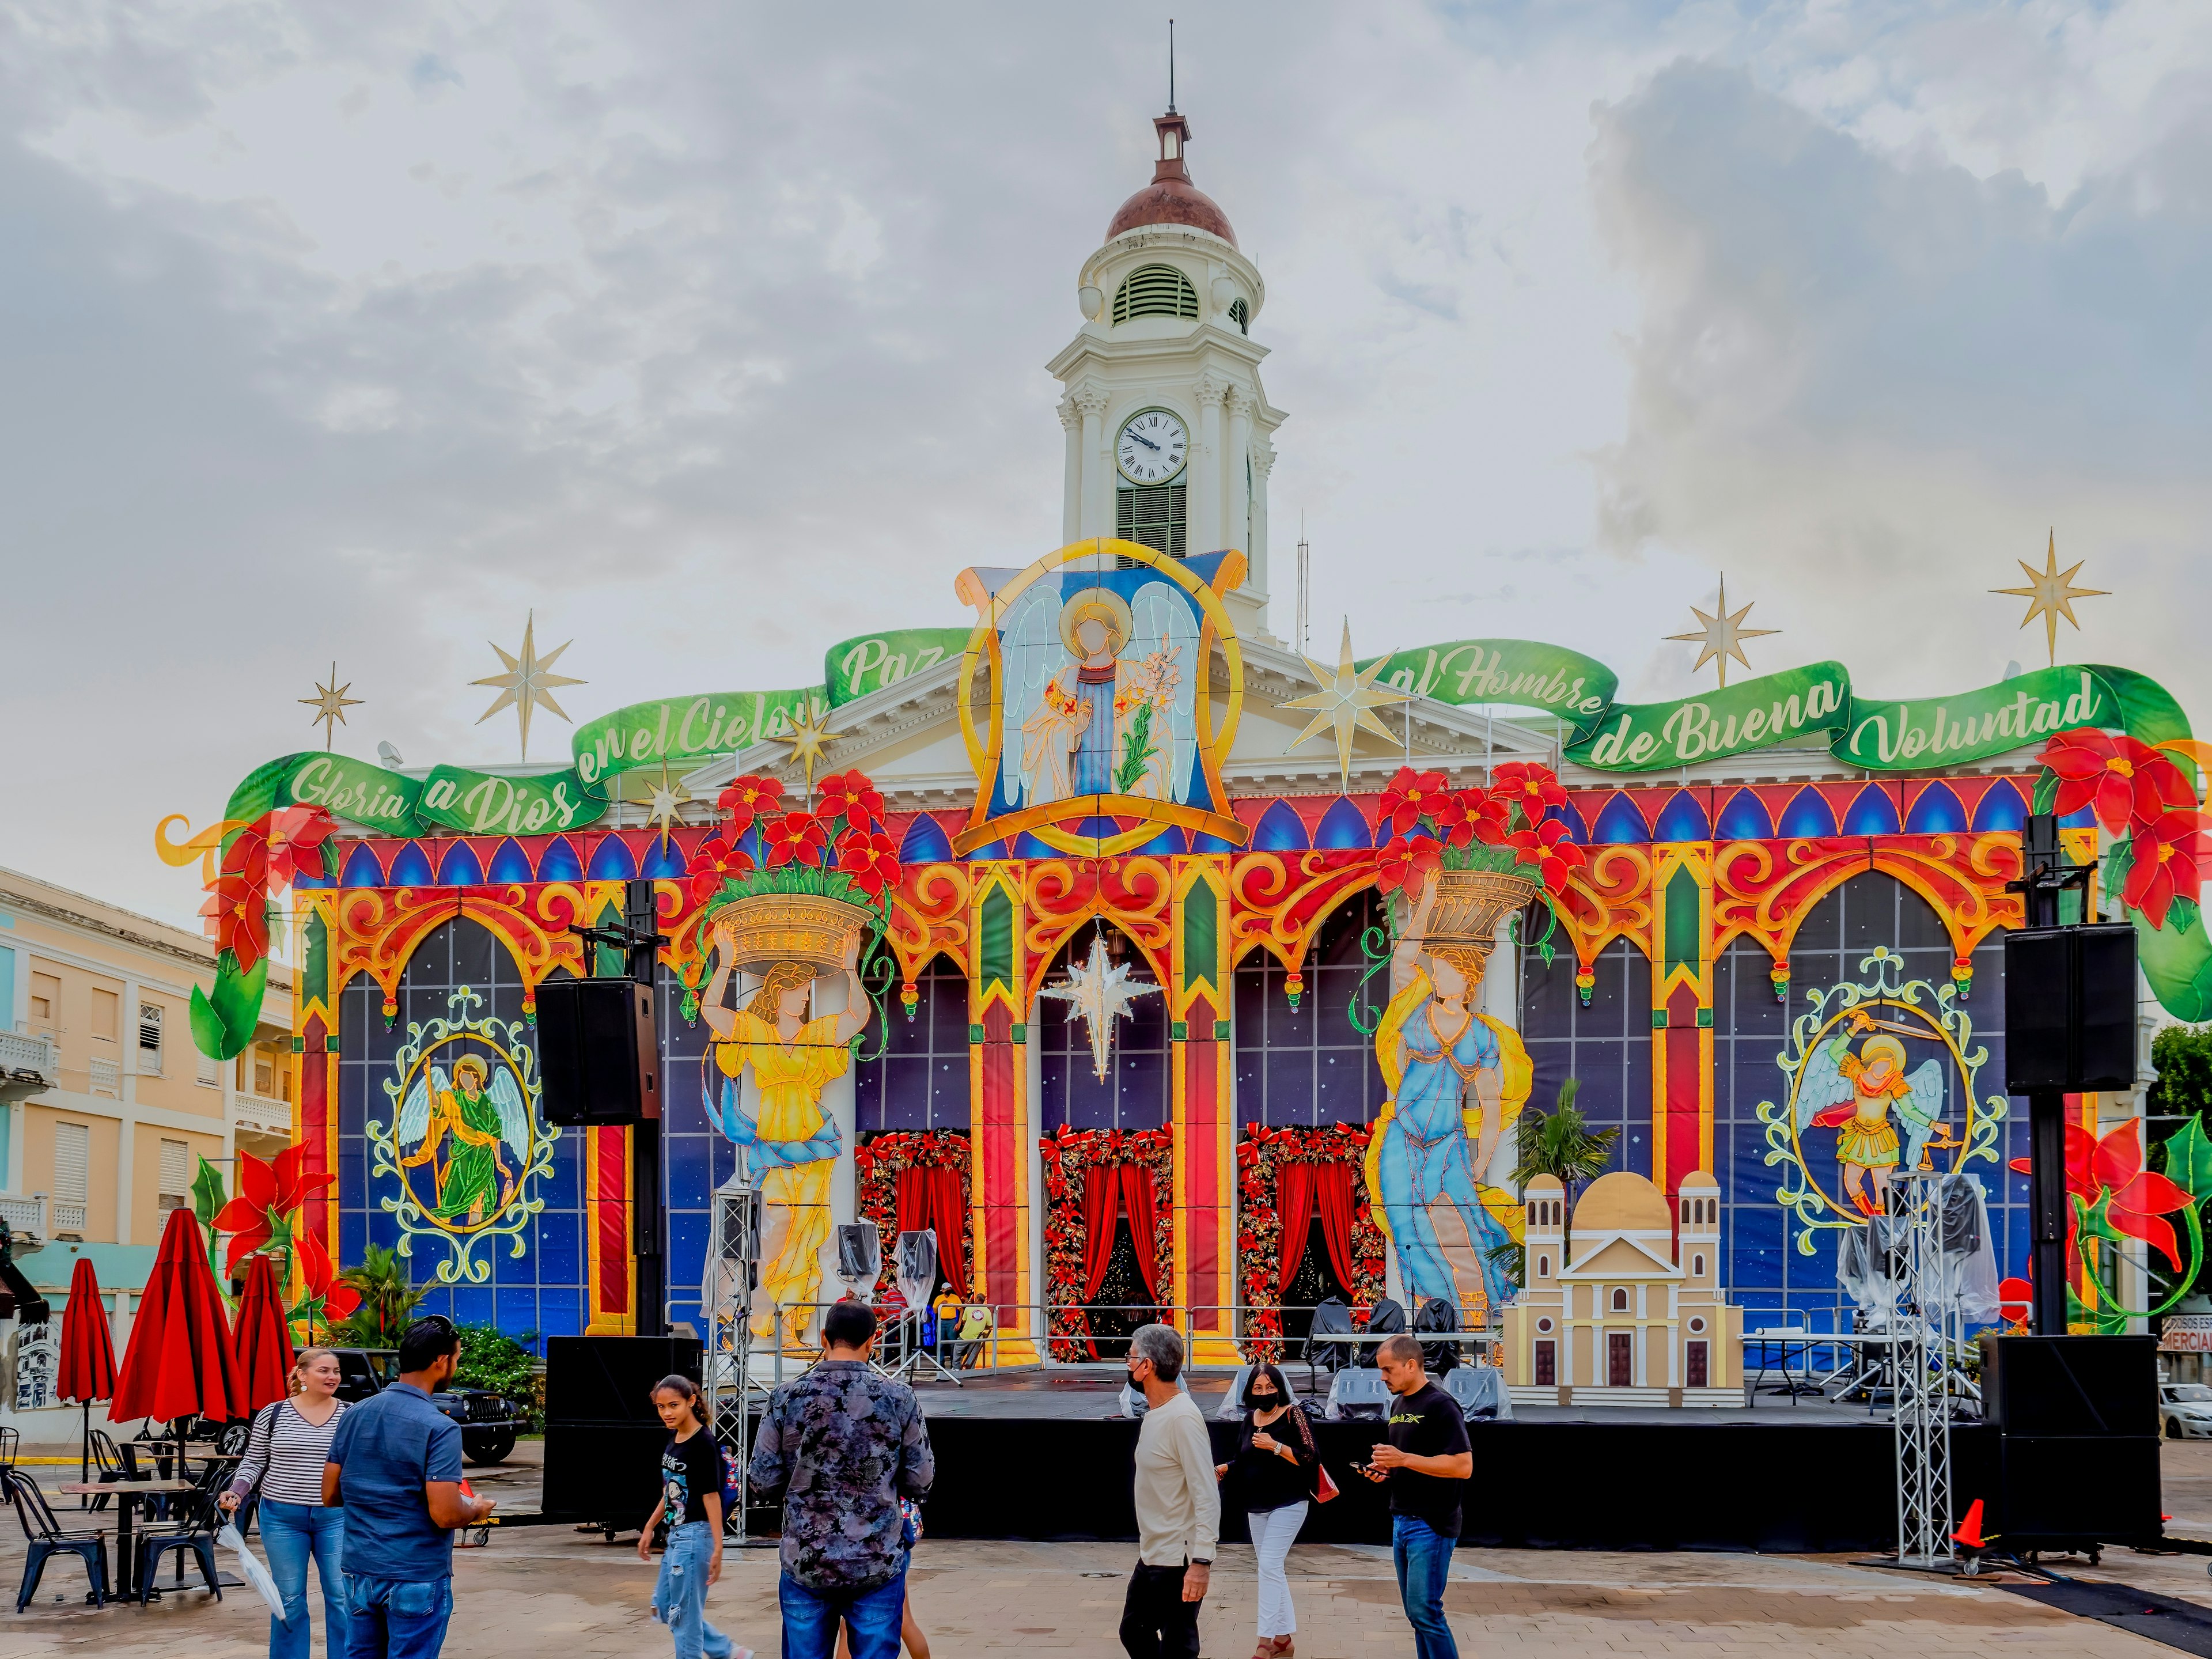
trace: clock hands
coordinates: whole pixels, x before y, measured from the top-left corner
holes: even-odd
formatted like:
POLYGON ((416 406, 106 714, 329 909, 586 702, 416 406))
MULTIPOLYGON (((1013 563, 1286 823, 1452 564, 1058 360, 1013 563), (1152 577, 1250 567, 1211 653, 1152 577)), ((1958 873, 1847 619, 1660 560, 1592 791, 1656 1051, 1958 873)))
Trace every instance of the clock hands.
POLYGON ((1161 450, 1161 446, 1145 437, 1133 428, 1128 428, 1127 435, 1158 453, 1161 450))

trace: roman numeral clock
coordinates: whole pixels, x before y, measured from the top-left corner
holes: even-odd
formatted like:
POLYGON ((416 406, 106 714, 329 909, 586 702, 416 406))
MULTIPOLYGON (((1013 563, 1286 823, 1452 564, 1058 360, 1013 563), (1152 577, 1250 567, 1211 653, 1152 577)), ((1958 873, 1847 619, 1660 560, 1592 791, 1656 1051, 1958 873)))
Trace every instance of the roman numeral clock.
POLYGON ((1121 428, 1115 449, 1119 471, 1133 483, 1143 486, 1164 483, 1182 472, 1188 452, 1188 430, 1181 417, 1165 409, 1150 408, 1133 414, 1121 428))

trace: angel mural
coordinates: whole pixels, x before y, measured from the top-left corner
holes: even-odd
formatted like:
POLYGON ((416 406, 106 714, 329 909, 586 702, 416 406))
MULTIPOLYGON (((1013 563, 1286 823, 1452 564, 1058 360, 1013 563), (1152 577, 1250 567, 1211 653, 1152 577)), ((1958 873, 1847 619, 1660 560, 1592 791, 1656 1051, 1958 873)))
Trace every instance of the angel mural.
POLYGON ((1842 1170, 1842 1190, 1866 1217, 1887 1212, 1892 1174, 1902 1163, 1907 1170, 1917 1168, 1931 1135, 1943 1117, 1943 1063, 1931 1057, 1907 1074, 1907 1051, 1900 1036, 1921 1034, 1881 1022, 1861 1008, 1853 1012, 1833 1037, 1815 1046, 1806 1060, 1794 1109, 1798 1136, 1812 1127, 1838 1128, 1837 1159, 1842 1170), (1907 1127, 1900 1160, 1900 1133, 1893 1112, 1907 1127), (1864 1036, 1856 1054, 1851 1043, 1864 1036))
POLYGON ((418 1073, 401 1106, 395 1135, 402 1172, 428 1167, 432 1195, 423 1209, 431 1219, 450 1229, 463 1231, 482 1227, 504 1208, 532 1161, 532 1133, 528 1112, 517 1081, 504 1065, 494 1070, 481 1055, 468 1053, 454 1061, 450 1076, 444 1066, 432 1064, 418 1073))
POLYGON ((1015 600, 1003 628, 1001 650, 1006 679, 1002 787, 1008 805, 1017 807, 1088 795, 1121 795, 1185 802, 1188 797, 1195 744, 1194 676, 1200 672, 1197 621, 1187 597, 1165 581, 1149 580, 1126 599, 1112 586, 1088 585, 1065 597, 1051 584, 1039 583, 1015 600))

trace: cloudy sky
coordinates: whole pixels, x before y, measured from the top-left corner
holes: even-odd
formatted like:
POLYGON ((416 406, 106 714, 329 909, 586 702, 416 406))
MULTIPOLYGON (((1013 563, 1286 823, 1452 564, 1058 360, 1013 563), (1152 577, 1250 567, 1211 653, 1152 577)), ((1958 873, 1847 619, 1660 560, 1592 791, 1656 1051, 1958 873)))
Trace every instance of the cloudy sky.
MULTIPOLYGON (((0 3, 0 597, 9 623, 0 721, 12 742, 0 861, 160 915, 191 919, 195 881, 151 856, 161 814, 210 819, 245 769, 314 739, 298 699, 331 665, 362 698, 343 744, 367 757, 386 738, 412 762, 513 760, 511 720, 477 726, 495 641, 568 640, 574 716, 676 691, 811 683, 827 642, 877 626, 964 623, 951 580, 967 562, 1025 562, 1057 540, 1061 440, 1044 363, 1077 325, 1076 273, 1119 201, 1147 178, 1166 13, 1034 5, 473 4, 0 3)), ((1555 640, 1610 660, 1636 697, 1686 690, 1692 648, 1668 643, 1721 574, 1778 637, 1751 647, 1761 669, 1834 655, 1867 692, 1922 696, 1985 684, 2042 650, 2001 597, 2047 538, 2100 588, 2061 653, 2145 669, 2212 716, 2199 644, 2212 579, 2212 10, 2196 0, 2104 4, 1231 5, 1174 0, 1194 169, 1267 276, 1267 390, 1288 412, 1271 501, 1278 532, 1307 515, 1317 614, 1365 652, 1481 634, 1555 640)), ((532 757, 558 756, 564 729, 541 715, 532 757)))

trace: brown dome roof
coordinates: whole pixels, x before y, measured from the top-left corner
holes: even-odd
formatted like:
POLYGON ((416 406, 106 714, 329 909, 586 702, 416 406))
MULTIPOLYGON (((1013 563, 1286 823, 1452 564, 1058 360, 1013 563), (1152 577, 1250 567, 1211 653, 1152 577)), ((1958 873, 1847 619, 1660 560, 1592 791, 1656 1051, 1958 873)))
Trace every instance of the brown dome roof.
POLYGON ((1109 241, 1130 229, 1153 224, 1182 225, 1213 234, 1237 246, 1237 237, 1225 215, 1217 204, 1191 182, 1183 155, 1188 142, 1188 122, 1173 112, 1154 120, 1162 147, 1153 180, 1125 201, 1111 221, 1105 239, 1109 241))

